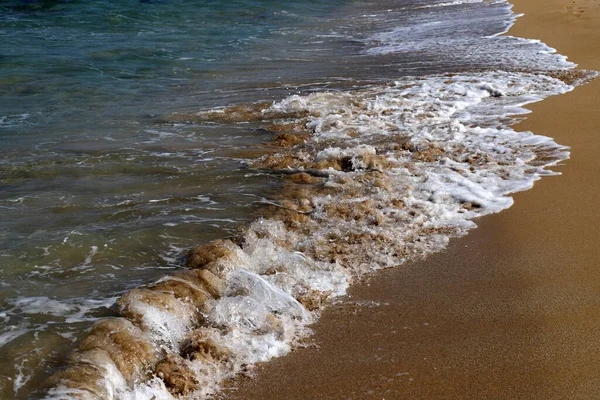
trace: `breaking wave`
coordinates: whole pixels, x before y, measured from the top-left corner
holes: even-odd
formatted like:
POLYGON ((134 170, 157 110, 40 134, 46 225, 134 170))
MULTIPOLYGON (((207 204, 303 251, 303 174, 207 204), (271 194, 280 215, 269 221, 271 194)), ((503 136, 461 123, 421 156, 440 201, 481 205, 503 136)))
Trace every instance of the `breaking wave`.
POLYGON ((516 117, 527 112, 522 106, 568 90, 591 75, 573 71, 535 72, 490 71, 403 78, 389 84, 349 90, 293 95, 279 101, 213 109, 190 115, 179 115, 177 119, 230 124, 252 123, 274 133, 273 144, 280 150, 248 163, 248 167, 286 176, 282 192, 267 205, 263 217, 253 222, 238 237, 206 243, 189 251, 184 271, 127 292, 113 306, 118 316, 98 321, 72 354, 67 367, 53 376, 48 398, 156 399, 203 398, 215 392, 224 379, 249 371, 255 363, 281 356, 303 343, 326 300, 343 295, 348 287, 373 270, 397 266, 444 248, 452 237, 462 236, 475 226, 474 218, 506 209, 512 205, 511 193, 529 189, 541 176, 557 174, 547 168, 568 158, 568 149, 545 137, 512 129, 516 117))

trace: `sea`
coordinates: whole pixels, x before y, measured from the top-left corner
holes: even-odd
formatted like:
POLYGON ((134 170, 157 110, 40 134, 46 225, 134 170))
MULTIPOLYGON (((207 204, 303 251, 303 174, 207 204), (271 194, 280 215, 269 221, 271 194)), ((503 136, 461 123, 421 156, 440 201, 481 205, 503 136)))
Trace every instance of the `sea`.
POLYGON ((203 399, 212 397, 228 379, 248 372, 252 365, 285 355, 308 338, 322 308, 343 298, 346 289, 380 268, 395 267, 443 249, 451 238, 466 234, 481 216, 511 207, 511 193, 529 189, 538 178, 557 173, 548 168, 568 159, 568 149, 550 138, 515 130, 514 124, 527 115, 526 104, 569 91, 591 77, 541 41, 512 37, 507 32, 517 17, 506 0, 231 0, 3 0, 0 4, 0 399, 203 399))

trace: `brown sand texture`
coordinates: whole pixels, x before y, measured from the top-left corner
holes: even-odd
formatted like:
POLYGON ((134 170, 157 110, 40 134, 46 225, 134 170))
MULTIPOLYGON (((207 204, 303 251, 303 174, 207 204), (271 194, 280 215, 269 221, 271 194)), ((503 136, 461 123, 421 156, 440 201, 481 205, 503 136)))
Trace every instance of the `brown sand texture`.
MULTIPOLYGON (((327 309, 315 327, 314 345, 257 367, 254 379, 237 379, 221 397, 230 399, 600 399, 600 111, 600 78, 569 93, 548 99, 529 107, 533 112, 518 128, 553 137, 559 143, 571 146, 571 159, 557 169, 563 175, 542 179, 532 190, 515 195, 515 205, 507 211, 477 220, 479 228, 466 237, 452 242, 447 251, 431 256, 427 260, 379 273, 366 283, 352 288, 347 302, 327 309)), ((516 13, 526 13, 508 34, 540 39, 586 69, 600 70, 600 0, 514 0, 516 13)))

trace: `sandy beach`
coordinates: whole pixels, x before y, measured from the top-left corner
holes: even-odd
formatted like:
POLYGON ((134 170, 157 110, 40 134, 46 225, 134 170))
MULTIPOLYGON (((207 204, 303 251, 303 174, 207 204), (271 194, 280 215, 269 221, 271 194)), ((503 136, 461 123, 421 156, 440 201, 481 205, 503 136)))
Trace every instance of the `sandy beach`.
MULTIPOLYGON (((556 169, 563 175, 540 180, 532 190, 515 195, 515 205, 507 211, 477 220, 479 228, 466 237, 452 242, 447 251, 430 257, 425 261, 381 272, 367 283, 351 288, 349 301, 325 310, 307 348, 259 366, 254 379, 240 379, 232 384, 239 389, 227 391, 222 397, 229 399, 467 399, 598 399, 600 394, 600 214, 597 210, 600 193, 600 139, 600 78, 567 94, 545 100, 529 107, 533 112, 518 128, 554 138, 559 143, 571 146, 571 159, 556 169)), ((600 2, 596 0, 515 0, 515 12, 524 14, 508 34, 542 40, 585 69, 600 70, 600 2)))

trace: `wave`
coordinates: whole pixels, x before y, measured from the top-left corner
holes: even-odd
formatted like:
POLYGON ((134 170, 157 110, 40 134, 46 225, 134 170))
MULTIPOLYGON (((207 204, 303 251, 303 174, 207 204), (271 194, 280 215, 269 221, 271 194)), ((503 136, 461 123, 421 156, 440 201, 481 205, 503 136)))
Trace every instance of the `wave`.
POLYGON ((581 70, 513 72, 490 71, 403 78, 391 83, 352 90, 295 95, 274 102, 213 109, 190 115, 180 115, 177 119, 221 123, 253 122, 272 132, 279 151, 248 162, 248 167, 286 176, 282 192, 267 206, 263 216, 252 223, 238 237, 206 243, 189 251, 185 270, 124 294, 113 307, 119 317, 103 319, 95 324, 69 359, 69 365, 52 377, 48 398, 152 399, 203 398, 216 392, 223 380, 240 373, 247 373, 255 363, 284 355, 310 335, 310 324, 316 321, 323 306, 373 270, 397 266, 443 249, 451 238, 466 234, 476 217, 500 211, 512 205, 511 193, 528 189, 542 176, 557 174, 547 168, 568 158, 568 149, 543 136, 513 130, 514 117, 528 112, 522 106, 570 90, 593 75, 581 70))

